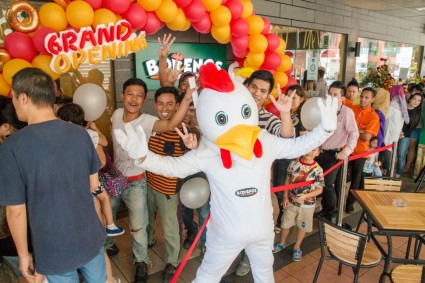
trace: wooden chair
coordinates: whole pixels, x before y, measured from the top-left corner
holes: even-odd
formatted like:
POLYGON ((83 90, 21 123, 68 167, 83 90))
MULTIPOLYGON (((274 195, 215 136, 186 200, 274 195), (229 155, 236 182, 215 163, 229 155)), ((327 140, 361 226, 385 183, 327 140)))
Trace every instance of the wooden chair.
MULTIPOLYGON (((389 178, 385 179, 379 178, 366 178, 364 179, 365 185, 365 190, 387 191, 400 191, 402 183, 400 179, 393 179, 389 178)), ((366 213, 363 211, 359 220, 356 230, 357 233, 358 231, 363 219, 367 222, 366 213)), ((371 225, 372 224, 368 223, 368 231, 372 230, 371 229, 371 225)))
POLYGON ((406 265, 400 265, 394 268, 391 272, 391 282, 396 283, 421 283, 425 282, 425 267, 422 265, 418 265, 408 264, 406 265))
POLYGON ((353 231, 347 230, 330 222, 323 218, 318 217, 319 223, 319 229, 321 252, 321 257, 315 275, 313 282, 317 282, 324 259, 325 260, 333 259, 339 262, 338 275, 341 275, 342 264, 352 267, 354 274, 354 282, 358 282, 358 274, 361 267, 370 268, 379 265, 382 259, 381 253, 373 242, 367 242, 367 236, 353 231), (328 250, 329 256, 326 255, 326 249, 328 250))

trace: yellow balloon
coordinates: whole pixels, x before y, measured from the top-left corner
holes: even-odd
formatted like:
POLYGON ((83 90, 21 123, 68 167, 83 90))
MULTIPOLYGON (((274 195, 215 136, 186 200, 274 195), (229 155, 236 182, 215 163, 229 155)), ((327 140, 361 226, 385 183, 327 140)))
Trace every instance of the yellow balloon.
POLYGON ((182 30, 184 26, 185 28, 186 22, 186 17, 183 11, 183 9, 179 8, 178 9, 177 15, 176 17, 172 22, 166 23, 167 27, 175 31, 182 30))
POLYGON ((276 85, 277 84, 280 84, 280 87, 283 87, 287 85, 288 81, 288 77, 286 73, 282 72, 276 71, 274 76, 276 85))
POLYGON ((290 57, 288 55, 284 54, 282 55, 281 56, 281 63, 279 67, 276 70, 280 72, 284 72, 290 69, 292 65, 292 61, 290 57))
POLYGON ((31 63, 25 60, 21 59, 12 59, 5 63, 4 67, 3 68, 3 77, 6 82, 8 85, 12 85, 12 77, 19 71, 23 69, 28 67, 32 67, 31 63))
POLYGON ((162 2, 162 0, 137 0, 137 3, 145 10, 150 12, 155 11, 159 8, 162 2))
POLYGON ((249 65, 253 67, 260 67, 263 63, 265 58, 265 54, 264 52, 258 53, 253 52, 249 52, 246 58, 249 65))
POLYGON ((160 6, 155 12, 157 16, 161 21, 166 23, 174 21, 178 13, 178 8, 176 4, 171 0, 163 0, 160 6))
POLYGON ((9 84, 6 82, 2 74, 0 74, 0 95, 7 96, 8 96, 9 93, 11 88, 9 84))
POLYGON ((256 34, 254 35, 250 35, 249 38, 249 47, 250 51, 257 53, 264 52, 266 51, 268 44, 267 38, 264 35, 260 34, 256 34))
POLYGON ((252 35, 255 34, 259 34, 263 31, 264 27, 264 23, 263 19, 259 16, 255 15, 251 15, 253 16, 250 16, 246 19, 249 25, 248 34, 252 35))
POLYGON ((211 11, 209 12, 216 10, 221 4, 222 0, 202 0, 203 3, 207 11, 211 11))
POLYGON ((241 2, 243 6, 243 12, 241 16, 241 18, 247 19, 245 18, 247 18, 253 14, 254 9, 253 5, 250 0, 242 0, 241 2))
POLYGON ((187 31, 191 26, 191 22, 190 20, 186 18, 185 24, 182 29, 179 30, 181 31, 187 31))
POLYGON ((64 9, 62 7, 55 3, 45 3, 40 7, 39 14, 41 26, 46 27, 48 27, 56 31, 63 31, 68 25, 68 23, 64 9))
POLYGON ((31 62, 33 66, 42 70, 51 76, 54 81, 60 77, 60 74, 55 73, 50 67, 50 63, 52 59, 52 56, 48 55, 37 55, 33 60, 32 62, 31 62))
POLYGON ((68 22, 72 27, 79 28, 88 26, 92 25, 94 18, 94 13, 93 9, 87 2, 83 1, 72 1, 68 6, 66 10, 66 17, 68 21, 68 22))
POLYGON ((111 10, 104 8, 99 8, 101 9, 97 9, 94 13, 94 19, 92 25, 93 28, 96 28, 97 25, 104 24, 107 26, 110 23, 115 23, 117 20, 117 16, 111 10))
POLYGON ((279 55, 280 54, 286 49, 286 42, 281 38, 280 37, 280 42, 278 47, 279 48, 275 49, 275 53, 276 51, 279 55))
POLYGON ((227 25, 219 27, 213 25, 211 28, 211 33, 213 38, 217 40, 218 43, 224 44, 229 43, 231 39, 231 36, 230 25, 227 25))
POLYGON ((215 10, 210 13, 211 20, 213 24, 214 25, 219 27, 224 26, 229 24, 232 18, 232 15, 229 9, 225 6, 221 5, 215 10))

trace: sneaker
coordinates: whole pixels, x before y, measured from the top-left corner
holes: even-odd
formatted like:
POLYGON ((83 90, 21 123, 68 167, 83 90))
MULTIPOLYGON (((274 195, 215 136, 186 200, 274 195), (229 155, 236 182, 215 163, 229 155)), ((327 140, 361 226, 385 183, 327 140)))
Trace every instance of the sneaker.
POLYGON ((110 229, 106 228, 106 230, 107 236, 112 237, 113 237, 121 235, 125 233, 125 229, 117 226, 115 226, 116 228, 114 229, 110 229))
POLYGON ((119 253, 119 249, 117 245, 113 244, 111 247, 106 249, 107 255, 110 257, 117 255, 119 253))
POLYGON ((285 246, 279 243, 275 245, 273 251, 271 252, 276 253, 277 253, 281 251, 285 248, 285 246))
POLYGON ((148 278, 148 267, 146 262, 136 262, 135 264, 136 266, 135 281, 134 283, 146 283, 148 278))
POLYGON ((302 251, 300 250, 293 250, 292 260, 296 262, 301 261, 302 257, 302 251))
POLYGON ((354 205, 350 203, 347 203, 346 205, 345 212, 348 214, 350 214, 354 212, 354 205))
POLYGON ((250 269, 250 265, 249 258, 246 256, 242 256, 236 268, 235 273, 238 276, 244 276, 249 273, 250 269))
POLYGON ((198 229, 196 229, 192 231, 187 231, 187 235, 186 238, 183 243, 183 248, 188 249, 189 249, 193 242, 196 237, 197 233, 198 233, 198 229))
POLYGON ((167 263, 165 268, 162 273, 162 282, 165 283, 169 283, 173 277, 176 271, 176 267, 169 263, 167 263))

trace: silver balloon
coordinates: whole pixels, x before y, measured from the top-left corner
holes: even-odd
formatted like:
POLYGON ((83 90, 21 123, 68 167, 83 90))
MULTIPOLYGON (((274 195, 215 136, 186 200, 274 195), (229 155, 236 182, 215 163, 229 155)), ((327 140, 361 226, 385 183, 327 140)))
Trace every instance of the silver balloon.
POLYGON ((324 101, 323 98, 319 97, 314 97, 309 99, 304 103, 302 107, 300 116, 302 124, 304 128, 310 131, 314 129, 321 121, 321 115, 320 110, 318 105, 318 101, 320 100, 324 101))
POLYGON ((183 184, 180 191, 180 199, 184 206, 192 209, 196 209, 204 205, 208 201, 210 194, 210 190, 208 180, 207 182, 204 178, 197 177, 190 179, 183 184))
POLYGON ((107 98, 104 90, 99 86, 95 84, 91 83, 87 83, 78 87, 75 92, 73 98, 73 102, 79 105, 83 108, 85 115, 85 121, 94 121, 98 119, 102 115, 105 110, 107 102, 107 98))

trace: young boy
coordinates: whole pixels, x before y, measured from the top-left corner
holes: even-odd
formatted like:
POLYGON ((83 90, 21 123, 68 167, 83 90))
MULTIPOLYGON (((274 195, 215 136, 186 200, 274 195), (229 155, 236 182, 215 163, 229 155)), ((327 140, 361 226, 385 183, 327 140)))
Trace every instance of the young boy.
POLYGON ((284 191, 284 198, 283 202, 284 210, 283 219, 281 227, 282 229, 281 240, 274 248, 273 253, 277 253, 285 248, 286 240, 290 232, 290 228, 296 225, 298 228, 296 241, 294 245, 292 261, 300 261, 302 258, 302 253, 300 246, 305 236, 306 232, 312 232, 313 213, 314 215, 316 197, 322 193, 324 182, 323 170, 314 159, 319 155, 321 149, 317 148, 302 156, 297 160, 293 160, 290 164, 287 171, 287 177, 285 181, 285 185, 307 181, 314 180, 314 183, 306 186, 284 191))
MULTIPOLYGON (((365 176, 382 176, 382 173, 380 167, 380 163, 378 160, 379 153, 377 151, 376 153, 370 154, 366 159, 363 171, 365 174, 365 176)), ((378 142, 378 138, 376 137, 372 137, 369 142, 369 147, 368 151, 376 150, 378 142)))

